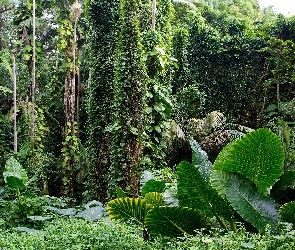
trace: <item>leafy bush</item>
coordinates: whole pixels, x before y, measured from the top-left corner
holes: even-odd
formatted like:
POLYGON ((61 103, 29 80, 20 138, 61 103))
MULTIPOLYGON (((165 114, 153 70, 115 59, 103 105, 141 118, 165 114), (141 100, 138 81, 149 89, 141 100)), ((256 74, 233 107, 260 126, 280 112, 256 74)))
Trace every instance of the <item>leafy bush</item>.
POLYGON ((225 249, 276 249, 289 250, 294 249, 295 245, 293 240, 295 231, 286 230, 283 235, 271 235, 267 233, 263 236, 259 234, 247 233, 244 228, 239 228, 239 235, 233 232, 225 233, 219 230, 206 234, 201 230, 196 232, 195 237, 181 237, 176 241, 163 237, 145 242, 141 234, 141 229, 136 227, 131 227, 125 224, 112 224, 108 218, 104 218, 100 223, 89 222, 78 219, 59 218, 51 222, 43 231, 33 230, 25 232, 14 230, 9 231, 0 229, 0 248, 13 250, 32 249, 49 249, 53 250, 68 249, 87 249, 91 250, 98 249, 124 249, 133 250, 143 249, 147 250, 152 249, 165 249, 169 250, 178 249, 210 249, 214 250, 225 249))

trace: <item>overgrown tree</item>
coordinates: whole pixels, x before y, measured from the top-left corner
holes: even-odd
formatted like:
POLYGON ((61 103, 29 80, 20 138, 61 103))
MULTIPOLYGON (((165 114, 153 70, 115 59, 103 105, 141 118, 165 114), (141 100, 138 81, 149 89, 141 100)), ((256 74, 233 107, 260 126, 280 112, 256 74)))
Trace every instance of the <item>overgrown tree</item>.
POLYGON ((110 194, 113 194, 113 187, 117 185, 125 190, 129 190, 131 194, 138 195, 140 170, 140 161, 142 153, 142 149, 141 140, 145 122, 143 114, 144 104, 144 99, 147 82, 147 77, 145 72, 145 68, 142 57, 142 51, 139 27, 138 15, 139 11, 138 6, 138 1, 134 0, 122 0, 120 6, 120 31, 117 54, 114 92, 115 96, 114 104, 116 119, 113 129, 112 163, 110 171, 109 187, 110 194))
POLYGON ((89 43, 88 54, 90 59, 89 63, 91 78, 86 90, 88 99, 86 111, 87 113, 87 122, 86 131, 87 137, 87 146, 91 156, 89 164, 88 174, 90 177, 86 185, 92 190, 90 196, 103 201, 107 196, 107 174, 109 173, 111 141, 110 133, 107 131, 107 127, 113 123, 114 117, 113 102, 114 104, 114 86, 115 64, 115 57, 116 43, 118 35, 117 26, 117 22, 119 19, 119 0, 105 0, 101 1, 95 0, 88 0, 85 4, 85 16, 87 20, 88 27, 87 38, 89 43))

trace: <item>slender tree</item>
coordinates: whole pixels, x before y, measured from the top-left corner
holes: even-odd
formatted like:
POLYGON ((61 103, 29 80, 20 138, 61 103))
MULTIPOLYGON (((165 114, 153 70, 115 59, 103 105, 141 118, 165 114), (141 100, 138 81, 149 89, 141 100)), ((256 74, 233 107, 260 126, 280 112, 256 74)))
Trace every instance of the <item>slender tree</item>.
POLYGON ((16 81, 16 68, 15 57, 13 53, 12 55, 12 66, 13 64, 12 72, 13 90, 14 108, 14 152, 17 152, 17 118, 17 98, 16 81))
POLYGON ((32 41, 32 52, 33 50, 32 59, 32 74, 31 93, 32 108, 31 119, 31 141, 34 141, 35 139, 35 91, 36 71, 36 12, 35 14, 36 9, 36 5, 35 0, 33 0, 32 9, 32 24, 33 28, 32 41))
POLYGON ((81 5, 77 0, 71 7, 69 17, 69 19, 60 21, 62 26, 60 30, 61 34, 63 34, 66 42, 65 52, 66 56, 66 73, 65 82, 64 103, 65 125, 65 140, 63 150, 63 155, 64 157, 62 167, 63 185, 62 189, 62 193, 71 198, 74 194, 74 167, 75 159, 78 154, 78 147, 77 128, 75 119, 76 89, 76 83, 75 79, 76 75, 76 53, 77 45, 76 47, 77 33, 77 22, 82 12, 81 5), (63 29, 66 29, 65 33, 63 29))

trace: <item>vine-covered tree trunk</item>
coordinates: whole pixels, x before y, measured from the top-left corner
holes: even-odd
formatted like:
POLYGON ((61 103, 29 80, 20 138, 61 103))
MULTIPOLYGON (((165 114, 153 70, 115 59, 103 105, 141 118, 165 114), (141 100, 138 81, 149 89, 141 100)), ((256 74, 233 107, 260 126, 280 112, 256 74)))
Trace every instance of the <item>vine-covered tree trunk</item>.
POLYGON ((66 45, 65 51, 66 55, 66 63, 67 61, 66 70, 64 100, 65 126, 65 140, 63 144, 63 155, 62 172, 63 182, 62 193, 69 197, 73 197, 74 193, 74 181, 75 173, 74 169, 75 159, 78 153, 78 149, 77 126, 75 119, 76 93, 76 83, 75 79, 76 73, 76 59, 77 21, 81 14, 81 5, 76 1, 71 7, 71 11, 67 22, 63 21, 64 26, 67 30, 71 32, 69 36, 68 33, 65 33, 66 45))
POLYGON ((111 139, 110 134, 106 128, 112 124, 114 120, 113 101, 114 103, 114 76, 115 60, 114 56, 116 48, 116 42, 118 37, 117 33, 117 22, 119 18, 119 4, 120 0, 88 0, 85 5, 85 15, 88 25, 88 36, 89 52, 88 50, 90 71, 91 76, 87 90, 88 103, 87 104, 87 134, 88 148, 91 153, 91 157, 88 171, 88 177, 86 185, 90 191, 91 189, 93 198, 103 201, 105 201, 107 197, 108 181, 110 173, 110 161, 111 139))
POLYGON ((142 59, 142 50, 140 40, 140 34, 138 20, 138 1, 134 0, 121 0, 120 19, 120 33, 117 54, 116 70, 115 89, 115 101, 114 106, 116 110, 116 127, 114 130, 112 157, 112 170, 113 178, 110 180, 112 185, 116 184, 125 190, 129 190, 132 195, 138 194, 139 182, 139 176, 140 172, 139 163, 142 153, 141 138, 144 126, 143 111, 147 79, 144 65, 142 59))
POLYGON ((13 64, 12 72, 13 90, 14 109, 14 152, 17 152, 17 118, 17 97, 16 80, 16 67, 15 56, 16 55, 12 54, 12 66, 13 64))
POLYGON ((32 52, 33 50, 32 57, 32 69, 31 73, 32 73, 31 93, 32 108, 31 119, 31 141, 34 141, 35 139, 35 90, 36 70, 36 17, 35 13, 36 7, 35 0, 33 0, 32 7, 32 24, 33 28, 32 41, 32 52))

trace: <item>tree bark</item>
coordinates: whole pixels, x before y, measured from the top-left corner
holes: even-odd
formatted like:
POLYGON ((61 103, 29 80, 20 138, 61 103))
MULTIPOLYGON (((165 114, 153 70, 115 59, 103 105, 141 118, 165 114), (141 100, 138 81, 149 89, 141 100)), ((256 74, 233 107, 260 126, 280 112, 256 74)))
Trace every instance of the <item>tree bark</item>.
POLYGON ((36 45, 35 41, 36 29, 35 6, 36 8, 35 1, 36 0, 33 0, 33 18, 32 22, 33 28, 32 47, 33 52, 32 59, 32 75, 31 94, 32 105, 31 122, 31 141, 34 141, 35 139, 35 116, 34 112, 35 110, 35 74, 36 68, 35 70, 36 64, 36 45))
POLYGON ((17 119, 16 121, 17 115, 17 104, 16 87, 16 69, 15 58, 14 54, 12 54, 12 58, 13 70, 12 69, 13 90, 14 108, 14 152, 17 152, 17 119))
MULTIPOLYGON (((80 112, 80 101, 81 85, 81 74, 80 69, 77 69, 77 93, 76 108, 77 130, 77 135, 79 138, 79 125, 80 121, 79 117, 80 113, 79 110, 80 112)), ((80 58, 81 52, 81 50, 78 50, 78 55, 80 58)))

